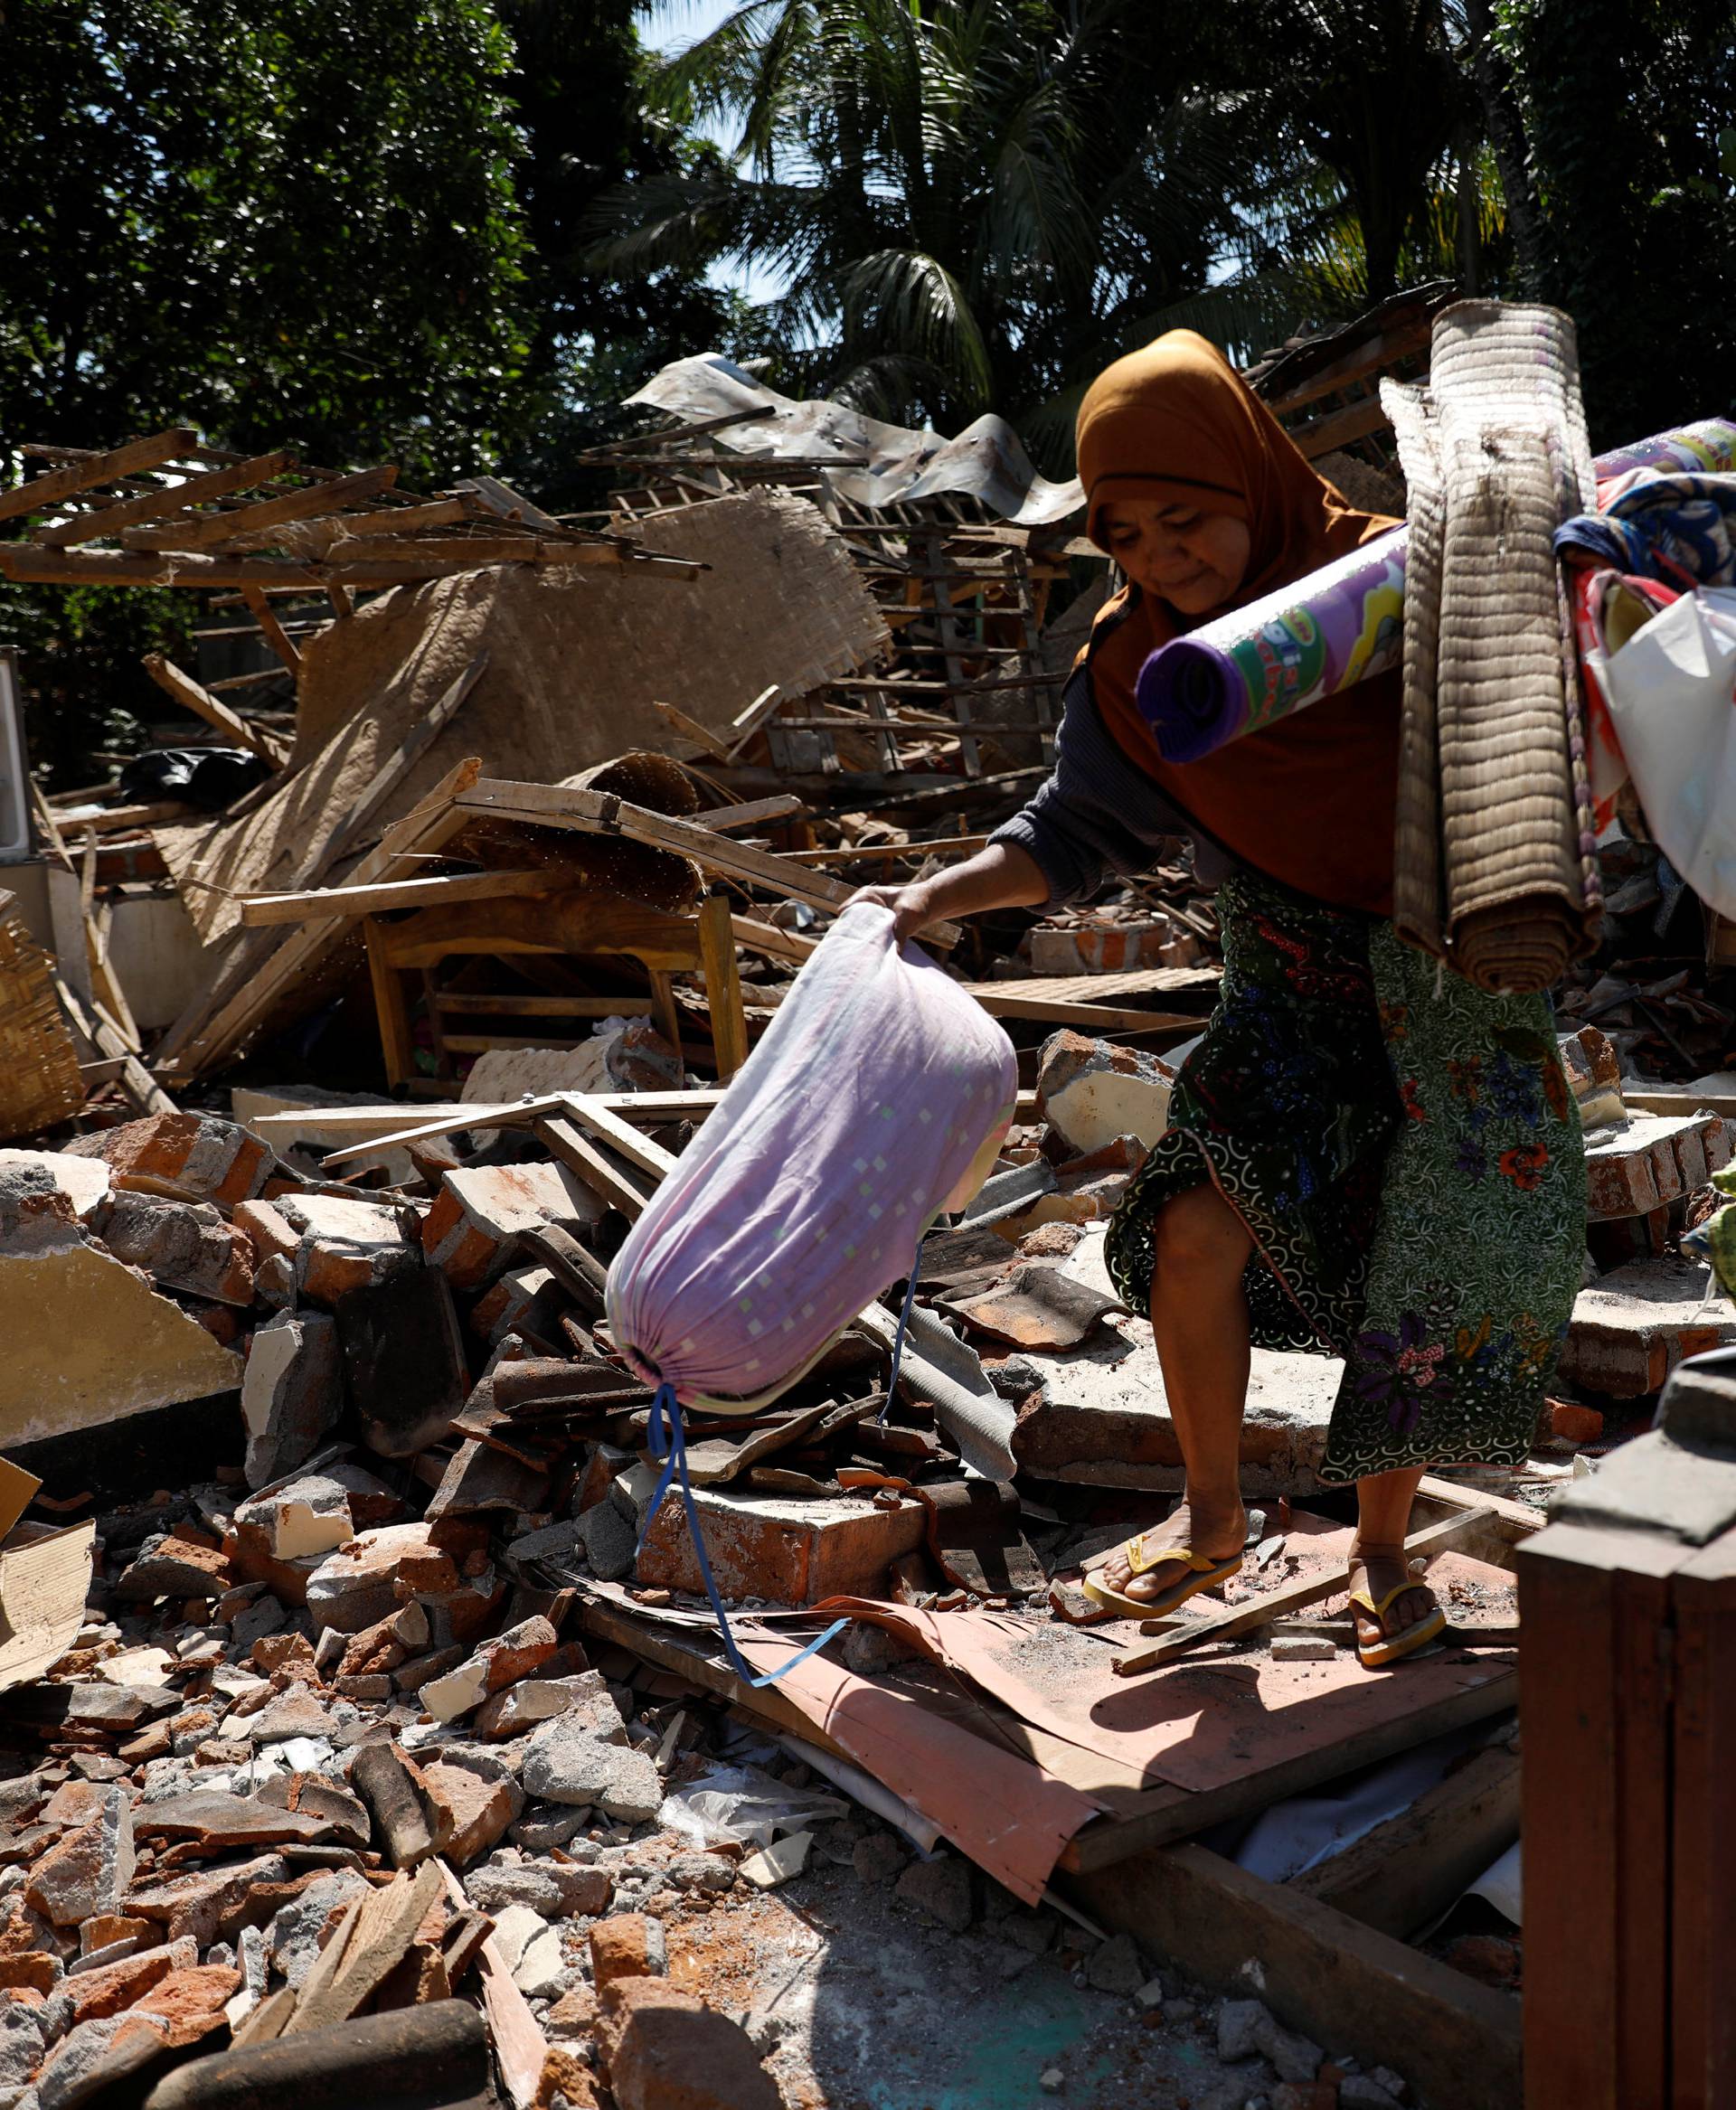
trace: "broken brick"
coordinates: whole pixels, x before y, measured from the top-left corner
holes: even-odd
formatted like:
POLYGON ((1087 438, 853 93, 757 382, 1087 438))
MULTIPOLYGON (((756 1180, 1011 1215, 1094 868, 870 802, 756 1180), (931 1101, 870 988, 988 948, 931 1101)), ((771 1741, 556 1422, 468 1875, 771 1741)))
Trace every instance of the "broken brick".
POLYGON ((422 1247, 429 1258, 459 1291, 480 1288, 506 1265, 521 1232, 553 1223, 572 1231, 599 1220, 603 1206, 581 1182, 561 1166, 546 1161, 517 1164, 464 1168, 446 1173, 422 1227, 422 1247))
POLYGON ((155 1115, 67 1144, 68 1154, 102 1158, 109 1165, 115 1186, 231 1204, 259 1194, 274 1162, 269 1148, 239 1125, 208 1114, 155 1115))
POLYGON ((1078 1152, 1095 1153, 1127 1136, 1149 1148, 1167 1128, 1169 1103, 1176 1072, 1154 1055, 1064 1030, 1046 1039, 1040 1052, 1037 1078, 1038 1107, 1044 1119, 1078 1152))
POLYGON ((599 2037, 605 2050, 610 2089, 618 2110, 781 2110, 781 2096, 748 2034, 730 2019, 657 1978, 629 1978, 614 1982, 605 1997, 599 2037))
POLYGON ((217 1303, 246 1308, 253 1300, 257 1258, 250 1239, 210 1203, 191 1203, 123 1190, 116 1193, 93 1220, 102 1242, 115 1257, 146 1272, 161 1286, 217 1303))
POLYGON ((375 1286, 398 1273, 420 1267, 420 1252, 408 1239, 396 1209, 344 1196, 309 1193, 281 1197, 273 1206, 299 1238, 294 1260, 297 1292, 319 1305, 334 1307, 349 1292, 375 1286))
POLYGON ((470 1658, 442 1677, 429 1681, 420 1690, 423 1705, 438 1722, 449 1722, 479 1707, 485 1699, 530 1674, 553 1653, 558 1644, 554 1630, 546 1618, 533 1616, 481 1643, 470 1658))
POLYGON ((666 1968, 666 1951, 662 1922, 638 1913, 615 1915, 592 1925, 588 1939, 592 1963, 592 1981, 599 1995, 618 1980, 662 1975, 666 1968))
POLYGON ((136 1860, 129 1794, 123 1788, 106 1789, 103 1808, 93 1820, 68 1836, 35 1862, 25 1889, 26 1901, 61 1927, 71 1926, 98 1912, 115 1912, 132 1878, 136 1860))
POLYGON ((420 1783, 436 1848, 460 1869, 498 1843, 524 1806, 524 1793, 505 1766, 485 1773, 482 1754, 453 1754, 419 1768, 420 1783))
POLYGON ((1635 1115, 1625 1127, 1589 1136, 1585 1148, 1588 1181, 1588 1215, 1593 1220, 1644 1216, 1705 1184, 1712 1173, 1728 1164, 1736 1144, 1736 1126, 1714 1114, 1697 1112, 1688 1116, 1635 1115))
POLYGON ((163 1597, 211 1598, 231 1587, 233 1579, 228 1559, 221 1550, 171 1533, 147 1542, 116 1581, 115 1595, 121 1599, 148 1602, 163 1597))

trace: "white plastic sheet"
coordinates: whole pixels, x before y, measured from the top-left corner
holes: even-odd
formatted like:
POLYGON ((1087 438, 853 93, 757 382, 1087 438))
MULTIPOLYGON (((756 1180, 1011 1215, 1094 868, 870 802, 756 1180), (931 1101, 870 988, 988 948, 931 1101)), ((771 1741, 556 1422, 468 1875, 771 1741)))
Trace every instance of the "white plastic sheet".
POLYGON ((1701 899, 1724 917, 1736 918, 1736 589, 1703 589, 1684 595, 1656 615, 1604 663, 1603 674, 1610 714, 1646 821, 1671 864, 1701 899))

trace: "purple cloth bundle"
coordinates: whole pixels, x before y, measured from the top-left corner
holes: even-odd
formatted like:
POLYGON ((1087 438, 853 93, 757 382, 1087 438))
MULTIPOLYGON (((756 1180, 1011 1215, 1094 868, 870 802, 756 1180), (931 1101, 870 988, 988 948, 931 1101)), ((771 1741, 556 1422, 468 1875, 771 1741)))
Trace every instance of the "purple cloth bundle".
MULTIPOLYGON (((1184 764, 1396 664, 1401 656, 1405 532, 1401 527, 1271 595, 1213 620, 1159 648, 1145 662, 1137 683, 1137 701, 1165 760, 1184 764)), ((1599 483, 1639 470, 1736 469, 1736 421, 1712 418, 1597 458, 1599 483)))
POLYGON ((758 1047, 641 1215, 609 1272, 607 1314, 617 1350, 648 1384, 672 1387, 680 1403, 722 1413, 755 1412, 803 1374, 889 1284, 913 1272, 920 1239, 940 1210, 963 1207, 987 1174, 1015 1110, 1015 1051, 1002 1028, 924 952, 895 942, 891 911, 863 903, 846 910, 808 960, 758 1047))

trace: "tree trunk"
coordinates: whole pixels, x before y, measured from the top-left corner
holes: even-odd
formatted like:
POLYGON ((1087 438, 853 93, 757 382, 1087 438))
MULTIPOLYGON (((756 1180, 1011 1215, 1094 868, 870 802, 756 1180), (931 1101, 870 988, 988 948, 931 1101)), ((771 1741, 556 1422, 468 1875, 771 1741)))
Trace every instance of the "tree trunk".
POLYGON ((1543 215, 1530 170, 1523 121, 1504 61, 1491 41, 1492 14, 1488 0, 1466 0, 1471 67, 1483 107, 1486 134, 1494 154, 1505 201, 1514 256, 1514 293, 1522 297, 1537 298, 1543 289, 1548 260, 1548 240, 1543 215))

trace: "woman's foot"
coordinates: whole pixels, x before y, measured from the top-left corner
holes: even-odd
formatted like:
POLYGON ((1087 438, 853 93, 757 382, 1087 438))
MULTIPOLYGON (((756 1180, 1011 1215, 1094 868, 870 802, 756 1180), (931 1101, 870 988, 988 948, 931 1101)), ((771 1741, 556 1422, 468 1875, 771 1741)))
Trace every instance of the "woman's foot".
POLYGON ((1422 1582, 1411 1580, 1408 1557, 1402 1545, 1357 1541, 1350 1554, 1352 1606, 1359 1654, 1366 1664, 1391 1660, 1425 1644, 1445 1623, 1433 1592, 1422 1582))
POLYGON ((1241 1554, 1247 1536, 1247 1516, 1239 1496, 1231 1503, 1210 1504, 1184 1497, 1164 1522, 1136 1535, 1142 1542, 1141 1567, 1148 1571, 1136 1574, 1128 1543, 1116 1550, 1096 1577, 1110 1590, 1146 1604, 1172 1591, 1184 1572, 1175 1562, 1161 1562, 1154 1571, 1148 1564, 1162 1549, 1178 1548, 1220 1563, 1241 1554))

